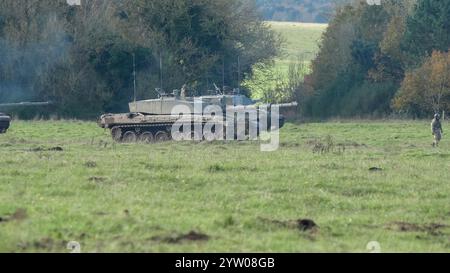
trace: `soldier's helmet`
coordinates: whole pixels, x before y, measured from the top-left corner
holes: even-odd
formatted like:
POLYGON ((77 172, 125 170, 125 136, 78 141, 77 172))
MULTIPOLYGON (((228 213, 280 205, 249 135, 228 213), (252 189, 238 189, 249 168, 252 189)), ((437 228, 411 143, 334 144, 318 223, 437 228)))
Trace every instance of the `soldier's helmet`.
POLYGON ((436 119, 440 119, 440 115, 439 114, 435 114, 434 117, 436 119))

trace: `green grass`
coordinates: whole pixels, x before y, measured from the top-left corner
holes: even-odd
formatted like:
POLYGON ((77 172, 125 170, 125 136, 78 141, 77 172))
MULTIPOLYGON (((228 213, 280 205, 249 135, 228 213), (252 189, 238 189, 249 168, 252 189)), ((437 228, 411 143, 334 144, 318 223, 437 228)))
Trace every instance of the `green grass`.
POLYGON ((282 54, 275 60, 274 64, 269 67, 262 69, 257 65, 253 67, 253 72, 252 77, 245 80, 243 86, 251 92, 253 98, 258 99, 264 98, 266 93, 275 89, 283 82, 288 82, 288 73, 289 69, 292 64, 298 64, 303 61, 306 65, 302 68, 304 75, 310 72, 309 64, 318 52, 320 39, 322 34, 326 29, 327 24, 316 24, 289 22, 277 22, 269 21, 267 23, 274 31, 280 35, 283 40, 282 54))
POLYGON ((286 72, 290 64, 300 60, 305 61, 310 61, 314 58, 318 51, 318 47, 322 33, 326 30, 327 24, 314 24, 290 22, 275 22, 271 21, 267 23, 276 33, 280 34, 284 41, 283 54, 276 62, 276 67, 286 72))
POLYGON ((68 241, 80 241, 83 252, 135 251, 140 252, 232 252, 301 252, 314 251, 365 252, 368 241, 379 241, 383 252, 450 252, 450 227, 428 228, 433 224, 450 225, 450 145, 445 136, 440 149, 432 149, 428 122, 339 122, 304 124, 289 124, 281 130, 281 148, 273 153, 260 153, 259 144, 251 142, 219 143, 169 143, 149 145, 134 144, 118 145, 111 141, 108 132, 89 122, 37 121, 29 122, 17 121, 6 135, 0 136, 0 252, 67 252, 65 246, 68 241), (329 134, 337 144, 346 144, 345 151, 320 154, 312 152, 312 143, 324 140, 329 134), (275 221, 288 221, 303 218, 311 218, 320 226, 317 232, 303 232, 293 227, 278 225, 275 221), (209 235, 208 241, 181 241, 177 243, 165 242, 164 237, 176 237, 192 230, 209 235), (369 172, 370 167, 380 167, 383 171, 369 172), (64 151, 46 151, 58 146, 64 151))

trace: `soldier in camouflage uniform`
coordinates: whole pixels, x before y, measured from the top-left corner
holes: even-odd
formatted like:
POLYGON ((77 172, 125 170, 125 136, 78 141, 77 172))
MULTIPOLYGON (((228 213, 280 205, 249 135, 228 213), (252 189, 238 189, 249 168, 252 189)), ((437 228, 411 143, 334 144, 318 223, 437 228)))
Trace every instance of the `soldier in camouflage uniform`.
POLYGON ((434 136, 434 141, 433 146, 436 147, 438 146, 441 139, 442 135, 443 132, 439 114, 435 114, 434 118, 432 121, 431 125, 432 133, 434 136))

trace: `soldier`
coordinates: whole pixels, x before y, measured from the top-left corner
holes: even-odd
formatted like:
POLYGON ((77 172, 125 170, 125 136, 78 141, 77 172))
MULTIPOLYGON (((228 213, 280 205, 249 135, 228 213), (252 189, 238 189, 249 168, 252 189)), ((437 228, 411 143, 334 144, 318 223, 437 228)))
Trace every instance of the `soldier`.
POLYGON ((187 86, 188 85, 184 84, 181 89, 181 98, 186 98, 187 96, 187 86))
POLYGON ((440 116, 439 114, 435 114, 434 118, 432 121, 431 125, 432 133, 434 137, 433 147, 437 147, 438 146, 442 136, 443 130, 442 131, 442 126, 440 120, 440 116))

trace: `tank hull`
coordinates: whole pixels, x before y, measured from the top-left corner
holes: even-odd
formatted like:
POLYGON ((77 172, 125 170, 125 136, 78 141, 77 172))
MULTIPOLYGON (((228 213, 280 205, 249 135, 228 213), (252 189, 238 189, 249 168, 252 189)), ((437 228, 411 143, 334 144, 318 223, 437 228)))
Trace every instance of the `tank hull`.
MULTIPOLYGON (((251 135, 250 131, 255 132, 258 137, 261 130, 257 119, 252 120, 244 114, 240 118, 235 116, 211 116, 194 114, 186 116, 166 115, 154 115, 143 113, 125 113, 123 114, 106 114, 100 117, 98 124, 101 128, 110 129, 112 138, 118 142, 157 142, 175 139, 180 136, 172 136, 173 126, 176 126, 175 130, 178 134, 181 127, 184 131, 187 127, 190 135, 184 135, 182 139, 186 140, 190 139, 197 140, 205 140, 204 132, 206 126, 214 126, 214 132, 219 139, 228 139, 227 132, 229 127, 233 125, 234 139, 239 139, 237 128, 243 128, 243 134, 247 136, 251 135)), ((279 115, 279 128, 283 127, 285 118, 279 115)), ((269 115, 267 124, 270 129, 271 126, 271 119, 269 115)), ((208 127, 208 130, 212 129, 208 127)))
POLYGON ((11 117, 5 114, 1 113, 0 114, 0 134, 5 133, 9 129, 11 120, 11 117))

